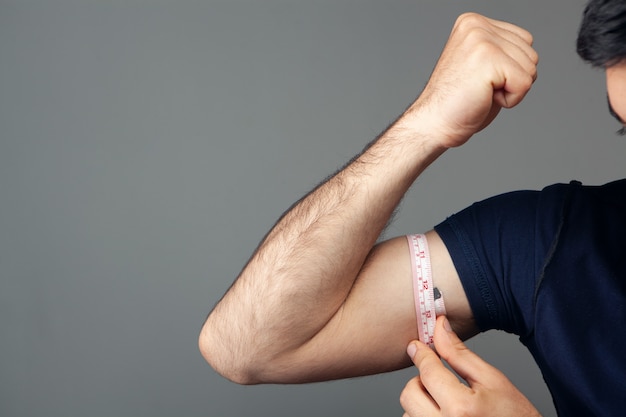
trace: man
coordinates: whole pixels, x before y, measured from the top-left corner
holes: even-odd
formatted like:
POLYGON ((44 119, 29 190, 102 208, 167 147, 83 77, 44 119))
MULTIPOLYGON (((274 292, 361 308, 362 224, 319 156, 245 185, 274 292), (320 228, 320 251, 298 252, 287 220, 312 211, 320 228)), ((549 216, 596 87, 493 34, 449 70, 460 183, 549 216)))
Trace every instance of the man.
MULTIPOLYGON (((621 415, 625 408, 626 358, 621 352, 626 335, 612 324, 626 319, 625 233, 626 183, 619 182, 603 187, 583 187, 578 184, 551 186, 542 191, 510 193, 475 205, 455 215, 425 234, 434 285, 445 301, 446 317, 439 317, 433 341, 438 353, 470 383, 465 388, 442 366, 435 353, 416 340, 420 311, 412 280, 414 261, 405 236, 375 243, 404 194, 424 169, 449 148, 461 146, 493 120, 502 108, 512 108, 521 102, 536 79, 537 55, 532 46, 532 34, 514 25, 473 14, 460 15, 429 81, 419 98, 378 138, 343 169, 315 189, 286 212, 262 242, 232 287, 209 315, 199 338, 200 348, 207 361, 227 378, 242 384, 308 382, 379 373, 407 367, 413 358, 421 375, 410 382, 400 398, 407 415, 535 415, 539 414, 503 375, 464 348, 460 340, 494 327, 519 334, 538 362, 553 395, 558 412, 563 415, 621 415)), ((622 0, 591 0, 583 22, 579 51, 597 51, 607 36, 625 34, 626 6, 622 0)), ((626 52, 618 51, 592 63, 606 68, 609 104, 615 116, 626 120, 626 52)))

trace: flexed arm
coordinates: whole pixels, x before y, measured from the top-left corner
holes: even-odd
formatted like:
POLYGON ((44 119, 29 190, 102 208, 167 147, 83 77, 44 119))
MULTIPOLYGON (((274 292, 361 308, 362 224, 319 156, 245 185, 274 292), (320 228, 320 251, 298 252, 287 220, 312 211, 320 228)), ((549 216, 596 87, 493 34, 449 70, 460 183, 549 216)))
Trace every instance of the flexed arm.
MULTIPOLYGON (((236 281, 208 317, 200 335, 200 348, 207 361, 219 372, 238 383, 299 382, 347 377, 387 371, 410 365, 405 353, 406 344, 416 336, 408 251, 404 239, 394 239, 375 246, 376 241, 403 196, 422 171, 448 148, 459 146, 492 121, 502 107, 513 107, 523 99, 535 79, 537 58, 529 33, 513 25, 466 13, 458 19, 429 82, 420 96, 395 123, 348 165, 294 205, 277 223, 262 242, 236 281)), ((429 235, 435 283, 445 291, 449 318, 456 330, 465 335, 473 333, 470 309, 447 251, 435 233, 429 235)))

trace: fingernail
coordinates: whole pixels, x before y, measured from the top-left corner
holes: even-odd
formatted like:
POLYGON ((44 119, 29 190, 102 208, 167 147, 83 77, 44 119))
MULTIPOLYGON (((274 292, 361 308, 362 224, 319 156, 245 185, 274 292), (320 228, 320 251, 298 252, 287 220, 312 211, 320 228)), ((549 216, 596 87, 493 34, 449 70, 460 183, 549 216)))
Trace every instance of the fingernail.
POLYGON ((449 322, 447 318, 448 317, 444 317, 443 326, 446 331, 450 333, 453 333, 453 331, 449 322))
POLYGON ((417 347, 415 343, 410 343, 407 348, 407 353, 411 359, 413 359, 417 351, 417 347))

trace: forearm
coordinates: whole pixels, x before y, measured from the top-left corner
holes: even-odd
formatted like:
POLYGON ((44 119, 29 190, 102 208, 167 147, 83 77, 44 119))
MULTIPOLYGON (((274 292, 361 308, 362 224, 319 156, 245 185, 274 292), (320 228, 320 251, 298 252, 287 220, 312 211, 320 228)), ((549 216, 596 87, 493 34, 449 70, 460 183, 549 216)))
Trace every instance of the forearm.
MULTIPOLYGON (((459 17, 431 78, 415 104, 389 129, 354 161, 307 196, 286 213, 263 241, 232 287, 209 316, 200 336, 200 349, 213 367, 231 379, 244 383, 297 381, 347 376, 396 369, 405 362, 395 349, 409 341, 403 339, 414 333, 414 308, 406 287, 410 271, 403 268, 407 247, 391 243, 364 265, 366 258, 402 197, 419 174, 447 148, 460 146, 494 119, 502 107, 513 107, 524 98, 536 76, 537 55, 531 46, 532 36, 521 28, 473 14, 459 17), (370 338, 367 346, 353 347, 355 327, 370 338), (334 352, 317 358, 318 369, 313 370, 308 353, 326 351, 334 352), (372 355, 376 355, 377 365, 372 366, 372 355)), ((451 263, 445 270, 453 271, 451 263)))
POLYGON ((444 150, 431 141, 425 131, 421 132, 405 122, 408 116, 400 119, 355 160, 303 199, 284 215, 263 241, 233 286, 219 303, 209 317, 201 335, 201 344, 204 355, 215 368, 240 382, 255 382, 254 370, 240 362, 246 345, 254 345, 257 356, 249 359, 263 365, 258 355, 269 361, 298 349, 317 334, 339 310, 348 295, 367 256, 402 197, 415 179, 444 150), (240 375, 240 368, 246 368, 245 375, 240 375))

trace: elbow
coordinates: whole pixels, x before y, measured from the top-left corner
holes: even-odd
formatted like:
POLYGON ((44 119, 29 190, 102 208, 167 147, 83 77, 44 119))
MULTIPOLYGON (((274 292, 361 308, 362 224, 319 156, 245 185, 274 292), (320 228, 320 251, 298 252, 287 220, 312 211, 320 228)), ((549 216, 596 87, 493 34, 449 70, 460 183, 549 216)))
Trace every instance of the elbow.
POLYGON ((234 346, 228 343, 225 338, 221 338, 205 325, 199 336, 198 343, 199 349, 202 355, 209 365, 219 374, 225 378, 235 383, 242 385, 252 385, 262 383, 257 377, 257 372, 251 367, 249 359, 242 356, 240 346, 234 346))

